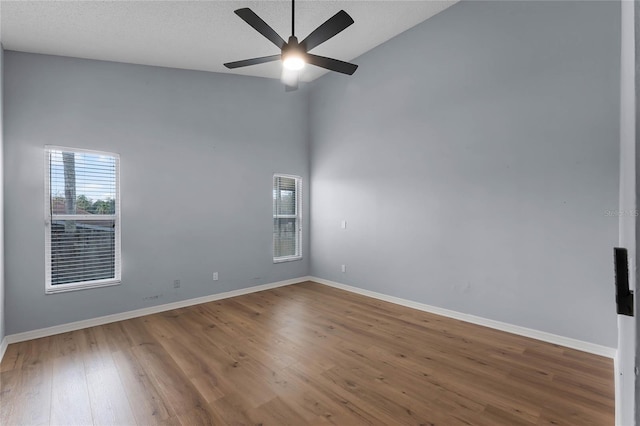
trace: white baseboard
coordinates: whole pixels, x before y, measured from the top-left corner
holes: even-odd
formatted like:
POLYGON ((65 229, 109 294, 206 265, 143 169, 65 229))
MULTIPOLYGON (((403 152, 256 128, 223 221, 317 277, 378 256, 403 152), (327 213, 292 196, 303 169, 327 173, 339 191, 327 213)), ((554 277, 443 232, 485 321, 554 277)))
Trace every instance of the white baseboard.
POLYGON ((437 307, 421 303, 363 289, 356 287, 335 282, 316 277, 310 277, 309 280, 322 284, 355 293, 400 305, 431 313, 503 331, 582 351, 606 357, 615 359, 617 350, 613 348, 579 340, 532 329, 498 321, 437 307))
MULTIPOLYGON (((310 277, 302 277, 293 279, 271 283, 195 298, 144 308, 126 312, 99 317, 50 327, 4 336, 0 349, 5 348, 10 344, 45 337, 67 332, 106 324, 176 309, 209 302, 243 295, 294 284, 310 280, 310 277)), ((4 349, 0 354, 4 355, 4 349)))
POLYGON ((238 296, 294 284, 306 281, 312 281, 325 285, 400 305, 456 319, 555 344, 614 359, 616 355, 616 349, 536 330, 458 312, 429 305, 363 289, 315 277, 306 276, 298 278, 255 286, 161 305, 110 315, 5 336, 0 343, 0 362, 9 344, 45 337, 67 332, 129 319, 185 307, 238 296))

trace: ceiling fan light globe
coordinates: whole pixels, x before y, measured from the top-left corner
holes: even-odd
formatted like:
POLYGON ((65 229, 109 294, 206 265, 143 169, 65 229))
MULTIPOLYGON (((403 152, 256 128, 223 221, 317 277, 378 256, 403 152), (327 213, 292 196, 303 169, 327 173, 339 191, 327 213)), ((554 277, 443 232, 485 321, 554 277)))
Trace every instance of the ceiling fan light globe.
POLYGON ((283 67, 288 70, 297 71, 302 70, 305 66, 305 61, 301 56, 297 55, 287 55, 283 60, 283 67))

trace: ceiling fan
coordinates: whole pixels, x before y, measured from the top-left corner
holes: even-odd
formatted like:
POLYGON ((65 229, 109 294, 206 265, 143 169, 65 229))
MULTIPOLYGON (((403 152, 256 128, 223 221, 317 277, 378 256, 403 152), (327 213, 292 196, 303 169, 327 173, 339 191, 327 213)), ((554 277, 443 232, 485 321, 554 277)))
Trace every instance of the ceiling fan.
POLYGON ((341 10, 313 31, 300 44, 295 34, 295 0, 292 0, 292 26, 291 35, 286 43, 271 27, 249 8, 244 8, 233 11, 237 15, 274 44, 282 50, 280 54, 226 63, 224 64, 227 68, 231 69, 280 60, 283 62, 283 80, 287 91, 296 90, 298 86, 299 71, 303 69, 307 63, 340 73, 351 75, 355 72, 358 66, 354 64, 322 56, 315 55, 308 52, 339 33, 355 22, 345 11, 341 10))

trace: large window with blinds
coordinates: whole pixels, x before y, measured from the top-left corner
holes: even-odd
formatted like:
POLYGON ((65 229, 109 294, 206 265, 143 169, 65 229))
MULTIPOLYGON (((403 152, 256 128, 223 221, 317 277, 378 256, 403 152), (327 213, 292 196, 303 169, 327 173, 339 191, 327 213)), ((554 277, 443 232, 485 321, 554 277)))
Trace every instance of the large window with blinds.
POLYGON ((121 277, 120 232, 119 161, 119 156, 115 154, 68 148, 47 146, 45 158, 45 210, 46 292, 50 293, 119 284, 121 277))
POLYGON ((301 259, 302 215, 301 207, 302 193, 301 189, 302 185, 301 177, 296 176, 275 174, 273 178, 273 260, 275 263, 301 259))

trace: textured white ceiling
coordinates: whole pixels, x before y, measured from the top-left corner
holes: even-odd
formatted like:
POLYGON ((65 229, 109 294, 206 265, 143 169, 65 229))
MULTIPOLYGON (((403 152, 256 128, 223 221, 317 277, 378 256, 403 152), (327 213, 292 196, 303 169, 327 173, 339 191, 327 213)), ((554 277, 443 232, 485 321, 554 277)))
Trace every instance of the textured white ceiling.
MULTIPOLYGON (((291 32, 291 1, 94 1, 16 1, 0 0, 0 39, 5 49, 10 50, 168 67, 276 78, 281 78, 280 61, 233 70, 226 69, 222 63, 280 53, 276 47, 233 13, 236 8, 249 7, 271 26, 286 40, 291 32)), ((350 61, 367 51, 452 5, 457 1, 332 1, 305 0, 296 2, 296 34, 300 40, 342 8, 349 13, 356 23, 311 52, 346 61, 350 61)), ((326 71, 309 65, 301 78, 306 82, 321 76, 326 71)))

